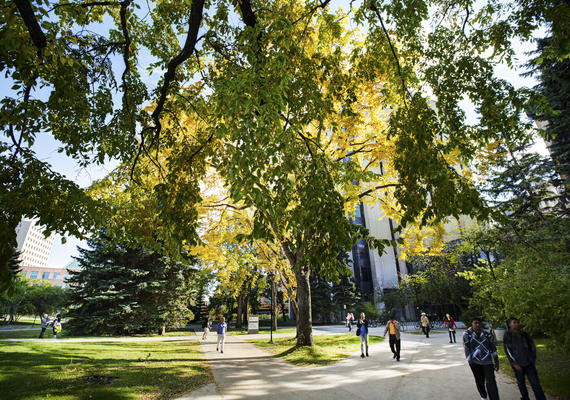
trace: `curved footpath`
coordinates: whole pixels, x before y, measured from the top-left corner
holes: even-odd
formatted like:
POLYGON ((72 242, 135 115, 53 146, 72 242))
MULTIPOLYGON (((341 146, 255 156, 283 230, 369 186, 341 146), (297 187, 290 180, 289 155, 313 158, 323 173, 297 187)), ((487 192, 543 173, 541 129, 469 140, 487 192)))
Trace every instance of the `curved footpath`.
MULTIPOLYGON (((265 399, 296 400, 322 399, 405 400, 467 399, 480 400, 473 377, 465 360, 461 343, 449 344, 448 334, 435 333, 428 339, 420 335, 402 334, 401 362, 397 362, 392 357, 387 340, 370 346, 370 358, 360 359, 360 351, 331 366, 315 367, 297 367, 273 357, 246 341, 259 335, 227 335, 224 355, 216 351, 216 335, 210 335, 207 341, 200 341, 213 372, 215 382, 178 399, 183 400, 197 399, 204 400, 265 399)), ((501 373, 496 373, 501 400, 518 400, 520 396, 515 380, 501 373)), ((327 334, 346 333, 346 329, 339 326, 317 327, 315 334, 327 334)), ((384 329, 371 327, 371 335, 381 335, 384 329)), ((463 336, 460 330, 458 340, 463 336)), ((292 334, 279 334, 287 337, 292 334)))

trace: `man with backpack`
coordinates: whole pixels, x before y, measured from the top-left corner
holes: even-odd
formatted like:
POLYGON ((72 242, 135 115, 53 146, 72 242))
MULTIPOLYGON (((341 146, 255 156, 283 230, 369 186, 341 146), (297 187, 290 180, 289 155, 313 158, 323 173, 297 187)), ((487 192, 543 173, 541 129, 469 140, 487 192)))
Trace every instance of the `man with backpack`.
POLYGON ((463 340, 465 355, 474 376, 477 388, 482 400, 487 398, 487 394, 490 400, 499 400, 499 395, 494 372, 499 370, 499 360, 496 346, 491 333, 482 329, 482 320, 478 317, 472 318, 471 327, 463 334, 463 340))
POLYGON ((536 356, 536 348, 532 339, 529 334, 521 330, 519 320, 512 316, 508 321, 509 329, 505 334, 503 340, 505 352, 514 371, 522 398, 520 400, 529 400, 529 396, 525 381, 525 375, 527 376, 535 395, 536 400, 546 400, 545 395, 540 385, 537 371, 535 366, 536 356))

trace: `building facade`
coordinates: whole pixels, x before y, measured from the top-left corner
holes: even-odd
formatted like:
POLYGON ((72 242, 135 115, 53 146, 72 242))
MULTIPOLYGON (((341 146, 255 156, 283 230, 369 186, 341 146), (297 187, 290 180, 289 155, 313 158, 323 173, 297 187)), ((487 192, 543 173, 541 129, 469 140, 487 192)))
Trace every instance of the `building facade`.
POLYGON ((28 269, 32 268, 43 269, 47 267, 47 262, 50 255, 54 240, 53 234, 46 238, 43 233, 41 227, 37 225, 35 220, 31 219, 23 218, 16 228, 17 240, 17 249, 20 253, 20 264, 22 268, 28 269))

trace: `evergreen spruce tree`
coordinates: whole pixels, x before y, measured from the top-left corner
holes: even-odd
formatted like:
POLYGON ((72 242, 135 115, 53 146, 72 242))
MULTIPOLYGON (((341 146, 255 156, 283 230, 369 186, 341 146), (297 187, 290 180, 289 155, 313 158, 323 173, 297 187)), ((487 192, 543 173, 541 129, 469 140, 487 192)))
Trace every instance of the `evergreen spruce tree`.
POLYGON ((334 311, 333 300, 332 283, 327 280, 323 277, 319 275, 316 270, 310 277, 311 302, 313 320, 324 323, 328 323, 331 319, 331 315, 334 311))
POLYGON ((356 305, 360 303, 361 299, 360 293, 356 286, 356 283, 352 274, 347 276, 341 276, 338 283, 333 283, 332 290, 334 309, 344 318, 346 312, 349 312, 354 311, 356 305), (346 311, 345 311, 344 307, 346 304, 346 311))
POLYGON ((563 179, 567 199, 570 189, 570 58, 564 58, 548 57, 544 52, 552 42, 552 37, 537 40, 537 51, 538 57, 530 63, 531 71, 528 75, 536 75, 540 81, 536 88, 544 97, 548 106, 545 111, 539 112, 535 119, 548 122, 544 131, 544 137, 547 141, 549 150, 553 160, 556 164, 557 171, 563 179))
POLYGON ((191 288, 196 269, 189 263, 175 262, 157 253, 151 253, 141 248, 133 248, 115 243, 103 232, 96 238, 88 241, 89 249, 79 249, 80 255, 77 259, 82 267, 80 271, 70 272, 70 277, 67 281, 71 288, 69 319, 68 326, 76 333, 103 334, 130 334, 160 332, 166 327, 170 327, 187 321, 193 316, 189 308, 193 301, 191 288))

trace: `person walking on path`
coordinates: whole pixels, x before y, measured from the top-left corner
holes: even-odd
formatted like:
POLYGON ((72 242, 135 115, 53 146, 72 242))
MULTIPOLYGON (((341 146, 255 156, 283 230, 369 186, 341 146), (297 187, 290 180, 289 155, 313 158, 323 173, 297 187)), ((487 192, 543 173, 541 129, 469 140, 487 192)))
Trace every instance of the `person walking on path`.
POLYGON ((395 359, 400 362, 400 351, 401 347, 400 336, 400 327, 399 322, 395 320, 394 316, 391 315, 385 329, 384 334, 385 338, 387 331, 389 334, 389 345, 395 359))
POLYGON ((520 323, 517 318, 511 317, 508 322, 509 329, 504 336, 503 341, 505 352, 514 371, 517 381, 520 393, 522 397, 521 400, 529 400, 529 396, 525 381, 525 375, 527 376, 534 393, 536 400, 546 400, 545 395, 540 385, 538 374, 535 366, 536 356, 536 347, 530 335, 520 329, 520 323))
POLYGON ((426 338, 429 338, 429 320, 425 312, 422 312, 421 317, 421 321, 422 331, 426 336, 426 338))
POLYGON ((368 335, 368 321, 365 317, 365 313, 362 312, 360 315, 360 318, 357 324, 357 330, 356 335, 360 336, 361 348, 361 357, 364 358, 369 356, 368 349, 369 342, 368 335), (366 352, 363 351, 365 347, 366 352))
POLYGON ((223 316, 222 316, 220 321, 217 326, 217 336, 218 334, 217 342, 217 346, 216 351, 220 350, 222 354, 224 351, 224 347, 225 339, 227 331, 227 325, 225 321, 225 317, 223 316))
POLYGON ((41 319, 41 332, 39 336, 39 338, 43 338, 44 336, 44 334, 50 323, 50 319, 48 315, 44 313, 41 319))
POLYGON ((351 330, 354 318, 352 314, 353 313, 347 313, 346 318, 347 326, 350 333, 351 331, 351 330))
POLYGON ((449 334, 449 339, 450 339, 449 343, 456 343, 456 332, 457 326, 454 320, 450 315, 451 314, 446 314, 446 318, 444 320, 446 326, 449 334), (452 340, 453 337, 453 342, 452 340))
POLYGON ((490 400, 499 400, 499 395, 494 372, 499 370, 499 362, 497 349, 490 332, 482 330, 482 320, 478 317, 472 318, 471 327, 463 334, 463 341, 465 356, 474 376, 478 391, 482 399, 487 399, 487 394, 490 400))
POLYGON ((203 332, 202 340, 206 340, 207 338, 207 336, 211 328, 211 323, 209 315, 206 320, 205 318, 202 324, 203 332))
POLYGON ((55 339, 57 338, 57 334, 62 331, 61 315, 59 314, 57 314, 55 319, 54 320, 52 325, 53 329, 53 338, 55 339))

